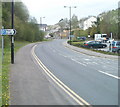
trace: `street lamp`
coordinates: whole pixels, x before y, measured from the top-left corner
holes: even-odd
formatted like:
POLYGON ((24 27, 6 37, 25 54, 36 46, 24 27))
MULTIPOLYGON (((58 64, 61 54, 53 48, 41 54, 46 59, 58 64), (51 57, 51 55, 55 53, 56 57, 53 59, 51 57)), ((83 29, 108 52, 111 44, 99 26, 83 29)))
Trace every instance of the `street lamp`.
POLYGON ((62 29, 63 31, 62 26, 60 23, 61 22, 64 20, 63 18, 59 20, 60 32, 60 36, 62 40, 62 35, 61 37, 62 34, 62 29))
POLYGON ((71 44, 71 8, 78 8, 75 6, 64 6, 64 8, 69 8, 70 21, 70 33, 69 31, 70 37, 70 46, 71 44))
POLYGON ((42 29, 42 18, 46 18, 44 17, 40 17, 40 26, 42 29))

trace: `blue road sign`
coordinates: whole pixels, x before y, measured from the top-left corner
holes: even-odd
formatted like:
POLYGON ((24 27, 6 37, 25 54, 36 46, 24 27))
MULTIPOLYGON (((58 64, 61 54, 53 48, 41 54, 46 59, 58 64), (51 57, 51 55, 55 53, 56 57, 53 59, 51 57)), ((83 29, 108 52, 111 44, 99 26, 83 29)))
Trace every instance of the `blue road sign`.
POLYGON ((1 29, 0 31, 0 35, 15 35, 16 34, 16 30, 14 29, 1 29))
POLYGON ((4 29, 0 32, 2 32, 2 35, 6 35, 6 30, 4 29))
POLYGON ((72 35, 69 35, 69 37, 74 38, 76 36, 72 35))

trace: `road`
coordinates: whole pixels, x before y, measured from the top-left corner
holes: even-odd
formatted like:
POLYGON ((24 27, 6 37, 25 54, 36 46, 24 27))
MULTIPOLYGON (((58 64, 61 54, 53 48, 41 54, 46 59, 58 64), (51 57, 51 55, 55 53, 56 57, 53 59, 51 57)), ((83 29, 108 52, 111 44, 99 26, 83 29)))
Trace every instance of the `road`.
POLYGON ((11 65, 10 78, 10 105, 47 105, 75 105, 77 104, 73 99, 69 97, 69 95, 62 90, 61 89, 61 88, 56 85, 52 80, 47 77, 41 67, 39 67, 37 63, 31 53, 31 51, 32 47, 36 44, 30 44, 26 46, 21 48, 16 54, 15 57, 15 63, 11 65))
POLYGON ((116 59, 112 59, 99 57, 91 56, 81 53, 76 52, 64 46, 63 43, 66 40, 52 40, 54 41, 46 42, 42 43, 37 45, 35 48, 35 53, 36 55, 41 61, 49 70, 52 73, 67 86, 72 90, 78 95, 90 104, 95 105, 118 105, 118 79, 119 81, 118 74, 118 60, 116 59))

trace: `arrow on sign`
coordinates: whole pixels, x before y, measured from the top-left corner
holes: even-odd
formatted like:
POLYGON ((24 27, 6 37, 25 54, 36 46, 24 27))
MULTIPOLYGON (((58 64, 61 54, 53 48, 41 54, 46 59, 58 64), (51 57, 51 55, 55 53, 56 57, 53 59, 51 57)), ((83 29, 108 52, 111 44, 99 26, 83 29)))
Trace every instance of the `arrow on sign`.
POLYGON ((16 34, 16 30, 14 29, 1 29, 0 31, 0 35, 15 35, 16 34))

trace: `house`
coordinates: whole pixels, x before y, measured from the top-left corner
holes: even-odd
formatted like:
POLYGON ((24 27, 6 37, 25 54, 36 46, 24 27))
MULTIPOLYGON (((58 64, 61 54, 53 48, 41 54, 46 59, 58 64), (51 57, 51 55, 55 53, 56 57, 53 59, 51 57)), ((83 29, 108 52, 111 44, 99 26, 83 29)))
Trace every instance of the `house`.
POLYGON ((47 24, 37 24, 39 28, 39 30, 41 30, 46 31, 47 27, 47 24))
POLYGON ((89 29, 87 28, 92 27, 92 24, 93 26, 95 21, 96 23, 97 19, 95 16, 89 16, 89 17, 81 19, 80 22, 79 27, 84 30, 89 29))

